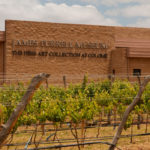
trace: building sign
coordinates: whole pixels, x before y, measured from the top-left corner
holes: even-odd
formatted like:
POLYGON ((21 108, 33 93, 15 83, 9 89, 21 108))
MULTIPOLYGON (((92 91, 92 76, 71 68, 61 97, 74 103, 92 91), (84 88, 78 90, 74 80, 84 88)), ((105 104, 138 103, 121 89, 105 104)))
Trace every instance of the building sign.
POLYGON ((89 49, 107 49, 108 47, 105 43, 91 42, 77 42, 71 43, 73 42, 59 41, 52 41, 54 40, 49 41, 43 40, 45 41, 29 40, 14 40, 13 43, 14 46, 25 46, 38 47, 36 46, 42 47, 46 47, 61 48, 74 48, 89 49))
POLYGON ((12 55, 15 56, 42 56, 59 57, 80 57, 84 58, 88 57, 103 58, 107 58, 107 56, 106 52, 104 53, 101 52, 101 51, 98 53, 90 53, 82 51, 83 52, 64 52, 66 51, 62 48, 69 49, 76 49, 80 50, 85 49, 102 50, 104 50, 108 49, 108 47, 105 43, 91 42, 75 42, 57 41, 46 41, 28 40, 13 40, 12 44, 13 46, 12 55), (38 52, 32 49, 36 48, 37 47, 42 49, 43 47, 47 49, 44 52, 43 50, 39 52, 38 52), (57 52, 53 50, 48 50, 48 48, 53 48, 58 49, 60 48, 64 51, 60 52, 57 52), (26 50, 22 49, 22 47, 28 47, 28 49, 26 50), (29 50, 30 48, 31 50, 29 50))

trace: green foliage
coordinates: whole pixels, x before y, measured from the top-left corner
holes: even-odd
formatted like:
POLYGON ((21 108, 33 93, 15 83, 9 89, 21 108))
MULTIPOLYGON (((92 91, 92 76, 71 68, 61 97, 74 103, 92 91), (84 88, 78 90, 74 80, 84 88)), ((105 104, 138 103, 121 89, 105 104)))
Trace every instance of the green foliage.
MULTIPOLYGON (((131 103, 137 92, 139 88, 138 88, 137 84, 131 84, 130 82, 117 80, 112 83, 108 80, 96 83, 93 82, 89 83, 88 82, 87 76, 85 76, 82 84, 75 85, 71 85, 66 89, 59 87, 49 86, 47 89, 41 86, 36 92, 33 97, 30 103, 25 110, 19 119, 14 130, 21 125, 30 125, 36 123, 43 123, 47 121, 51 121, 54 123, 60 123, 66 121, 70 121, 77 124, 84 120, 92 120, 96 117, 103 111, 107 114, 111 112, 114 115, 113 111, 117 112, 118 115, 122 116, 127 106, 131 103)), ((4 84, 4 87, 0 89, 0 119, 1 123, 5 123, 8 119, 12 111, 16 106, 21 99, 25 92, 26 88, 21 82, 17 86, 15 85, 8 86, 4 84)), ((150 83, 146 88, 146 89, 142 97, 141 103, 135 107, 134 114, 140 114, 146 112, 150 113, 150 83)), ((131 125, 132 121, 132 114, 128 119, 125 128, 126 129, 131 125)))
POLYGON ((132 115, 129 115, 124 127, 124 131, 125 130, 131 126, 133 121, 133 119, 132 115))
POLYGON ((0 105, 0 124, 2 124, 4 119, 5 119, 7 110, 5 106, 1 104, 0 105))
POLYGON ((109 91, 104 91, 100 93, 96 93, 94 98, 95 98, 96 101, 98 105, 103 106, 107 106, 111 105, 112 101, 111 95, 107 92, 109 91))

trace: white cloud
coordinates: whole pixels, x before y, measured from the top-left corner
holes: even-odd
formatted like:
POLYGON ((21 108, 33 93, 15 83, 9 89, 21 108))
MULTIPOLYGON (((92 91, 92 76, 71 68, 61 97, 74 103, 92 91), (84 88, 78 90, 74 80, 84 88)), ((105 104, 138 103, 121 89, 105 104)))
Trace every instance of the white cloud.
POLYGON ((128 17, 149 17, 150 15, 150 4, 142 4, 144 5, 140 5, 130 6, 122 10, 122 15, 128 17))
POLYGON ((146 19, 138 19, 138 21, 133 24, 129 24, 128 26, 137 27, 142 27, 149 28, 150 26, 150 18, 146 19))
POLYGON ((101 3, 107 6, 112 6, 112 5, 114 6, 118 6, 120 4, 129 4, 133 3, 142 4, 150 4, 150 0, 102 0, 101 3))
POLYGON ((143 4, 134 5, 128 6, 124 8, 118 8, 109 10, 105 12, 105 15, 118 17, 121 17, 125 19, 130 18, 130 19, 133 18, 132 21, 133 22, 135 23, 129 23, 129 21, 127 26, 138 27, 144 27, 149 28, 150 26, 150 4, 148 3, 149 4, 144 4, 145 1, 143 1, 143 4))
POLYGON ((102 2, 99 0, 82 0, 80 1, 85 2, 91 4, 98 4, 102 2))
POLYGON ((121 16, 122 14, 122 9, 116 9, 118 8, 114 9, 110 9, 106 11, 105 10, 105 15, 112 16, 116 16, 114 17, 118 16, 121 16))
POLYGON ((134 3, 144 4, 148 4, 149 3, 150 5, 150 0, 81 0, 81 1, 89 3, 92 3, 99 4, 97 3, 102 4, 108 6, 118 6, 120 4, 128 4, 133 2, 134 3))
POLYGON ((141 5, 137 5, 129 6, 125 8, 118 8, 109 10, 105 12, 105 15, 114 16, 121 16, 130 18, 133 17, 150 17, 150 12, 149 14, 150 10, 150 4, 143 4, 141 5))
POLYGON ((50 2, 48 2, 43 5, 41 4, 39 0, 0 0, 0 21, 1 19, 0 26, 0 30, 4 29, 4 20, 7 19, 27 20, 40 21, 56 22, 69 23, 91 24, 108 25, 119 25, 116 21, 110 18, 105 18, 94 6, 90 5, 85 6, 75 5, 70 6, 66 4, 57 4, 50 2))
POLYGON ((109 6, 113 6, 111 5, 116 6, 122 3, 129 3, 133 0, 101 0, 101 3, 104 5, 109 6))

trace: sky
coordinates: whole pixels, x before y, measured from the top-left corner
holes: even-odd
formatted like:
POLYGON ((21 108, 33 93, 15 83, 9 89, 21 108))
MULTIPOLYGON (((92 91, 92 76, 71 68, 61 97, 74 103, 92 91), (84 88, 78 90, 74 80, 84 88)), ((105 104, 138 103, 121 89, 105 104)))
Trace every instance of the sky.
POLYGON ((38 21, 49 22, 65 23, 82 24, 103 25, 112 26, 116 26, 139 27, 143 27, 150 28, 150 0, 0 0, 0 30, 5 30, 5 19, 18 20, 38 21))

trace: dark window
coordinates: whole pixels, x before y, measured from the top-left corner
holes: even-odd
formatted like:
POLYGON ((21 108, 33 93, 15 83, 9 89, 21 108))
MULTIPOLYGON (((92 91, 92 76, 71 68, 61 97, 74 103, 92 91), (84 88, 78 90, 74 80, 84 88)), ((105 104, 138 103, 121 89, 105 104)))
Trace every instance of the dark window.
POLYGON ((140 76, 141 74, 141 69, 133 69, 133 76, 140 76))
POLYGON ((115 69, 113 69, 112 72, 113 75, 115 75, 115 69))

